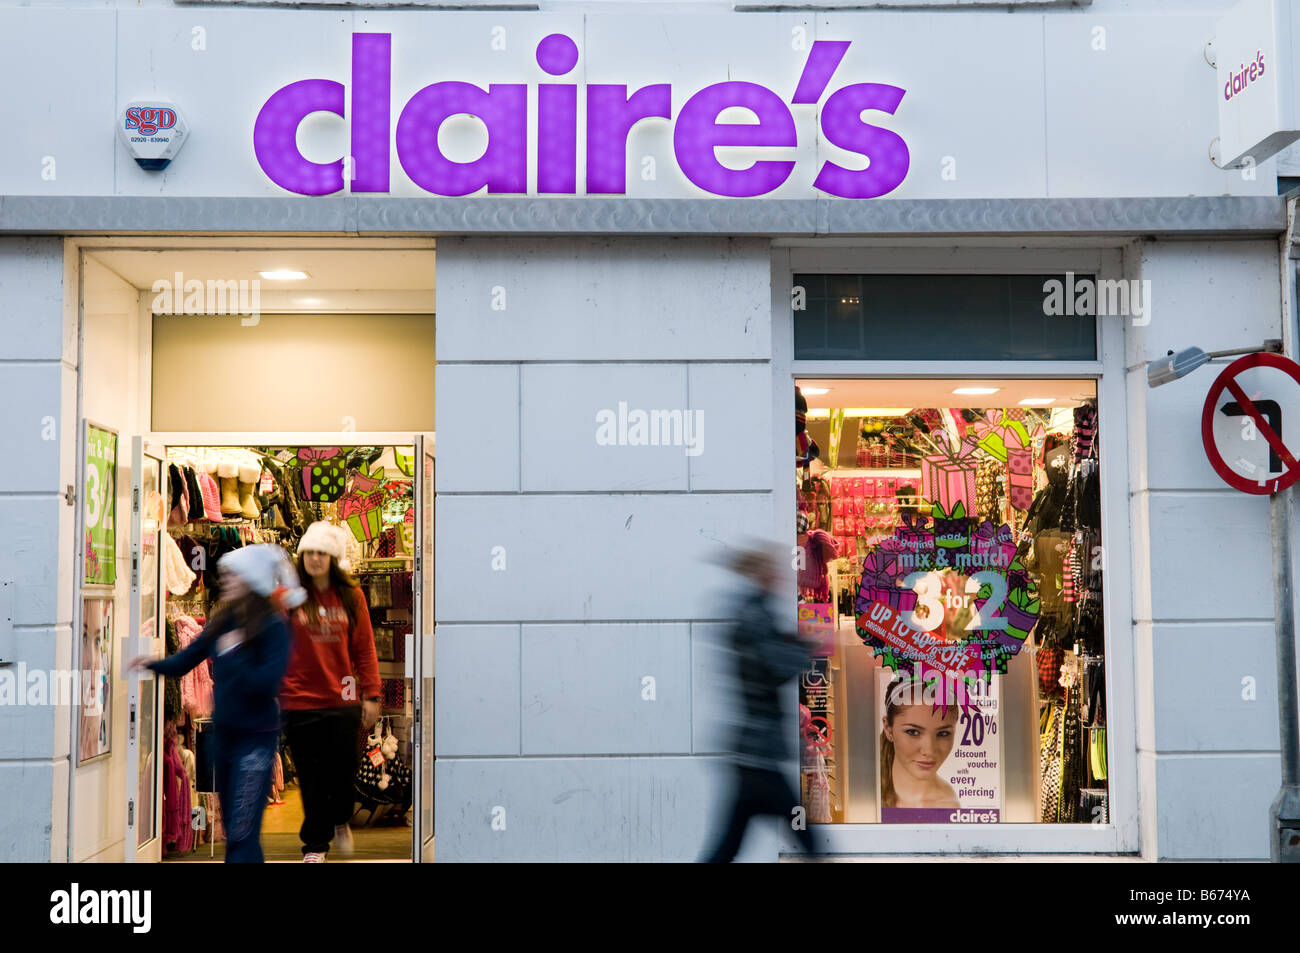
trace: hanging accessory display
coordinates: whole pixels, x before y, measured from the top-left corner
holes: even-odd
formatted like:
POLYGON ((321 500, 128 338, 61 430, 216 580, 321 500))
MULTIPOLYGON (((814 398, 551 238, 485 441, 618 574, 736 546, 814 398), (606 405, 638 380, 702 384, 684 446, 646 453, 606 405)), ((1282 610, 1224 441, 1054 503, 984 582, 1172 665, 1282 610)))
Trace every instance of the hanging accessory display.
POLYGON ((380 534, 374 552, 374 557, 382 559, 396 557, 398 549, 397 529, 389 527, 383 530, 380 534))
POLYGON ((240 503, 240 511, 242 516, 249 519, 260 519, 261 513, 256 497, 256 489, 261 477, 261 467, 255 464, 241 463, 238 468, 237 476, 238 480, 238 496, 240 503))
POLYGON ((798 469, 806 469, 811 465, 811 461, 820 455, 820 450, 806 430, 807 402, 800 389, 796 385, 796 413, 795 417, 796 433, 796 464, 798 469))
POLYGON ((242 516, 243 508, 240 500, 238 482, 239 464, 232 460, 227 460, 219 462, 216 471, 220 483, 221 497, 220 509, 223 516, 242 516))
POLYGON ((842 408, 831 409, 830 418, 830 426, 828 442, 828 464, 833 467, 838 465, 842 430, 845 416, 842 408))
POLYGON ((221 495, 219 486, 212 474, 216 470, 214 465, 211 471, 200 469, 197 474, 198 483, 201 489, 202 511, 205 518, 211 522, 220 522, 224 520, 221 509, 221 495))

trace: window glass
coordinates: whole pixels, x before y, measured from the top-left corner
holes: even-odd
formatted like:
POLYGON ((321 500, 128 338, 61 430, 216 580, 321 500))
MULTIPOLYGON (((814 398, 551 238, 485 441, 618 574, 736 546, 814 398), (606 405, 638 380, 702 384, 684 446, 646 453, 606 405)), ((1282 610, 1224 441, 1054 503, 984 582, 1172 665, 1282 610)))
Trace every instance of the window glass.
POLYGON ((1075 311, 1096 311, 1098 302, 1091 275, 881 275, 804 274, 793 277, 795 359, 894 360, 1096 360, 1096 316, 1075 311))
POLYGON ((798 381, 796 414, 800 629, 814 655, 799 684, 802 798, 813 823, 1084 823, 1109 821, 1096 392, 1093 380, 808 380, 798 381))

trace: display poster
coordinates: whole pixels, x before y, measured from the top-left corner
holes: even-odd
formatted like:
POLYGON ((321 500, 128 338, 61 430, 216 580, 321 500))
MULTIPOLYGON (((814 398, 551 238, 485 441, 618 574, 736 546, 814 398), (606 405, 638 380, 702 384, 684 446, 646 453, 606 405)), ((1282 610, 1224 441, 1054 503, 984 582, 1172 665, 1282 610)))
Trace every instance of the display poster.
POLYGON ((108 754, 111 749, 112 679, 113 645, 113 598, 101 595, 84 595, 82 602, 82 628, 81 661, 82 683, 78 753, 79 763, 108 754))
POLYGON ((115 527, 117 436, 115 432, 87 423, 86 428, 85 518, 84 561, 84 584, 89 585, 113 585, 116 581, 115 548, 115 527))
POLYGON ((798 607, 798 625, 799 633, 803 640, 812 644, 811 655, 815 657, 828 657, 834 654, 835 636, 831 603, 800 603, 798 607))
POLYGON ((918 676, 882 668, 877 671, 876 713, 881 755, 877 771, 877 792, 881 823, 999 823, 1003 807, 1000 688, 1001 676, 956 683, 933 668, 918 676))
POLYGON ((808 668, 802 673, 800 683, 802 704, 807 708, 810 718, 802 727, 802 742, 805 747, 829 756, 833 740, 833 732, 830 719, 831 713, 829 704, 831 679, 830 662, 823 658, 813 658, 808 668))

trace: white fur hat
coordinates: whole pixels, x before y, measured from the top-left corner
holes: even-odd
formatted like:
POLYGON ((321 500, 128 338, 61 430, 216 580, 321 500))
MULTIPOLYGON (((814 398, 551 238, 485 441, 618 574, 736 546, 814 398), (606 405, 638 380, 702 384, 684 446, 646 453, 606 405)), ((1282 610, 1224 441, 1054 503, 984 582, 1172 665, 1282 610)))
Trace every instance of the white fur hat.
POLYGON ((345 558, 347 550, 346 530, 324 521, 317 521, 310 525, 300 540, 297 549, 298 554, 308 551, 316 551, 326 553, 332 556, 341 564, 345 558))
POLYGON ((300 586, 296 571, 282 548, 273 544, 259 544, 242 547, 223 556, 218 564, 220 569, 238 575, 254 591, 273 600, 284 610, 302 605, 308 595, 300 586))

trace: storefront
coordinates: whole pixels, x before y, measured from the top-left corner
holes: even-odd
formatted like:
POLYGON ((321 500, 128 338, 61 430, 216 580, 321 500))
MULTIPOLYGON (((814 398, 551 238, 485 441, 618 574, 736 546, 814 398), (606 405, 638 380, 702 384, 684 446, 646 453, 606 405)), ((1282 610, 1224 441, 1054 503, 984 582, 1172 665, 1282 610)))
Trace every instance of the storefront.
MULTIPOLYGON (((17 89, 54 42, 73 66, 33 91, 0 165, 1 444, 13 464, 0 479, 0 594, 13 593, 12 623, 0 636, 0 672, 93 671, 94 703, 0 705, 0 855, 12 860, 155 860, 186 849, 166 828, 167 753, 173 730, 191 751, 204 731, 201 686, 183 686, 179 703, 124 663, 193 628, 209 607, 208 561, 243 541, 294 542, 311 519, 344 526, 370 609, 393 748, 409 781, 384 851, 438 860, 693 860, 717 822, 728 683, 725 552, 756 536, 791 548, 786 617, 824 645, 787 700, 807 823, 829 851, 865 855, 1084 854, 1165 859, 1268 857, 1267 812, 1280 778, 1267 503, 1226 488, 1200 451, 1200 385, 1147 390, 1145 362, 1169 349, 1294 345, 1288 209, 1275 160, 1220 170, 1205 155, 1219 128, 1205 45, 1225 11, 1140 16, 1099 0, 1088 10, 888 13, 369 11, 191 8, 0 11, 0 76, 17 89), (193 505, 211 482, 216 512, 193 505)), ((751 834, 742 857, 774 860, 790 846, 773 831, 751 834)), ((187 805, 205 820, 189 850, 210 851, 216 811, 196 793, 187 805)))

